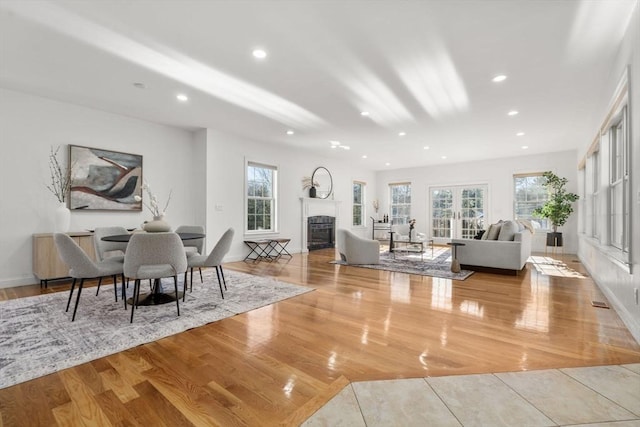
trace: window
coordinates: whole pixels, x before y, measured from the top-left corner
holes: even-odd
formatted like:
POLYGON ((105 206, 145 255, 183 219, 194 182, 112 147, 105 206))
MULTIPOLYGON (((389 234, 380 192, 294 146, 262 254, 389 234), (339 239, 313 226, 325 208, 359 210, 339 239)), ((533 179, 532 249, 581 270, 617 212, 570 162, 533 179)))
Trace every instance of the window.
POLYGON ((599 151, 595 151, 591 157, 592 171, 592 176, 593 182, 592 186, 591 207, 591 211, 593 216, 591 224, 592 225, 591 234, 594 237, 599 239, 600 237, 599 223, 601 222, 601 218, 599 206, 600 172, 599 151))
POLYGON ((411 183, 397 183, 395 184, 390 184, 390 219, 393 224, 406 224, 409 222, 411 210, 411 183))
POLYGON ((364 193, 366 184, 363 182, 353 181, 353 213, 352 226, 364 226, 365 224, 364 217, 365 219, 365 207, 364 209, 365 200, 364 193))
POLYGON ((250 162, 248 161, 246 171, 246 193, 247 197, 246 204, 247 209, 246 214, 247 223, 246 224, 246 232, 259 231, 276 231, 277 185, 277 167, 250 162))
POLYGON ((619 115, 614 120, 609 129, 610 155, 610 181, 609 185, 610 197, 609 215, 610 241, 611 246, 615 247, 621 250, 628 250, 628 244, 626 237, 626 231, 629 226, 629 211, 628 200, 629 176, 628 141, 626 129, 626 117, 627 109, 625 106, 619 115))
POLYGON ((544 205, 548 199, 548 193, 544 184, 546 181, 541 173, 514 175, 514 187, 515 191, 514 198, 514 215, 515 219, 526 219, 538 224, 541 229, 551 229, 548 219, 535 217, 532 214, 535 209, 544 205))

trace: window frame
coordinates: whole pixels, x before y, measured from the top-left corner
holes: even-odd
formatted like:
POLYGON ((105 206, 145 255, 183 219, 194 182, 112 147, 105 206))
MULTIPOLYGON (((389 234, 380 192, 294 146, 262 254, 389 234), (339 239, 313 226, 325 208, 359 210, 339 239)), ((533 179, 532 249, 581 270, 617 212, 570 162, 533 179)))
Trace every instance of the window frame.
POLYGON ((265 234, 273 234, 278 232, 278 213, 279 203, 278 178, 279 166, 263 162, 245 159, 244 178, 245 185, 244 192, 245 209, 244 210, 244 232, 246 235, 265 234), (249 194, 251 181, 249 176, 250 168, 268 169, 272 171, 271 193, 271 197, 252 196, 249 194), (270 227, 267 229, 250 229, 249 209, 251 200, 271 200, 270 215, 270 227))
MULTIPOLYGON (((546 186, 542 183, 537 184, 536 188, 539 190, 534 193, 539 194, 544 194, 544 198, 538 198, 534 201, 529 201, 528 199, 523 202, 519 202, 517 193, 519 188, 517 180, 520 179, 543 177, 543 172, 533 172, 529 173, 513 174, 513 216, 516 220, 520 219, 540 223, 540 231, 551 231, 552 229, 549 219, 536 217, 532 215, 518 214, 519 208, 523 203, 526 205, 531 212, 536 208, 544 205, 549 200, 549 195, 546 186)), ((529 195, 530 192, 528 191, 531 186, 527 186, 524 194, 529 195)))
POLYGON ((362 228, 366 227, 366 182, 357 180, 353 180, 352 185, 352 227, 358 228, 362 228), (356 199, 355 188, 356 186, 360 186, 360 203, 356 203, 355 197, 356 199), (359 217, 360 221, 360 224, 356 224, 356 209, 358 206, 360 209, 360 213, 359 217))
POLYGON ((609 238, 609 245, 623 252, 629 252, 629 197, 628 193, 629 187, 629 149, 627 105, 624 105, 611 121, 607 129, 609 137, 609 197, 608 216, 609 238))
POLYGON ((411 189, 412 185, 411 182, 397 182, 389 184, 389 221, 393 224, 407 224, 411 218, 411 189), (400 187, 403 186, 407 186, 407 191, 403 203, 394 203, 394 198, 393 191, 394 187, 400 187), (397 210, 404 210, 406 214, 401 217, 397 215, 397 210))

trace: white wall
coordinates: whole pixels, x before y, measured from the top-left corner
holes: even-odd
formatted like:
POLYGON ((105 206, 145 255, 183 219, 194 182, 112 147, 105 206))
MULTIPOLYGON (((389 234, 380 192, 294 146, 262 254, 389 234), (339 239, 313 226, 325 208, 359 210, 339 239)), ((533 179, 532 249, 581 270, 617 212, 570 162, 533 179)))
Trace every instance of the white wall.
MULTIPOLYGON (((301 225, 302 211, 300 198, 309 195, 302 188, 302 178, 310 175, 317 166, 324 166, 332 173, 334 184, 334 198, 341 202, 339 222, 343 228, 350 228, 352 211, 351 204, 353 179, 367 182, 367 191, 370 195, 375 189, 375 176, 373 172, 355 168, 349 164, 335 159, 311 157, 307 153, 294 149, 270 145, 225 134, 209 129, 206 136, 207 152, 207 225, 208 247, 212 245, 228 227, 233 227, 236 232, 233 245, 226 260, 242 260, 248 251, 242 240, 273 237, 273 235, 244 236, 244 188, 245 160, 278 166, 279 216, 278 221, 279 231, 278 236, 291 239, 288 250, 292 253, 301 251, 302 230, 301 225)), ((358 229, 360 235, 365 235, 367 229, 358 229)))
MULTIPOLYGON (((606 247, 584 235, 579 235, 579 257, 637 341, 640 342, 640 304, 635 294, 640 288, 640 88, 640 6, 637 4, 607 83, 607 90, 602 94, 600 117, 593 124, 593 133, 595 137, 607 114, 617 85, 626 67, 630 65, 629 83, 630 87, 629 112, 631 143, 631 232, 631 266, 624 266, 607 255, 606 247)), ((580 158, 586 153, 591 141, 584 141, 583 147, 579 152, 580 158)), ((606 179, 607 174, 603 171, 606 179)))
MULTIPOLYGON (((167 220, 171 225, 190 224, 203 218, 200 195, 197 191, 198 171, 204 168, 204 159, 196 155, 192 132, 11 91, 0 89, 0 143, 2 147, 0 170, 0 237, 0 287, 37 283, 32 273, 32 233, 53 232, 53 211, 58 205, 57 199, 44 187, 49 181, 48 157, 51 146, 61 146, 62 159, 67 162, 67 144, 82 145, 143 155, 143 174, 161 200, 165 200, 172 188, 173 196, 167 211, 167 220)), ((151 215, 146 209, 142 212, 91 211, 71 211, 71 231, 83 231, 97 226, 116 225, 138 228, 143 221, 151 219, 151 215)))
MULTIPOLYGON (((471 184, 487 184, 489 196, 487 224, 503 219, 513 219, 513 199, 514 191, 513 174, 542 172, 550 170, 560 176, 568 178, 567 190, 577 193, 577 163, 575 150, 555 153, 489 160, 475 162, 386 171, 377 173, 377 192, 380 202, 380 214, 389 213, 389 193, 388 184, 396 182, 412 182, 412 199, 411 216, 417 220, 416 231, 431 235, 428 218, 429 212, 429 187, 440 186, 471 184)), ((564 233, 565 252, 577 253, 577 215, 573 214, 565 225, 558 230, 564 233)), ((544 251, 545 233, 538 233, 534 238, 534 251, 544 251)))

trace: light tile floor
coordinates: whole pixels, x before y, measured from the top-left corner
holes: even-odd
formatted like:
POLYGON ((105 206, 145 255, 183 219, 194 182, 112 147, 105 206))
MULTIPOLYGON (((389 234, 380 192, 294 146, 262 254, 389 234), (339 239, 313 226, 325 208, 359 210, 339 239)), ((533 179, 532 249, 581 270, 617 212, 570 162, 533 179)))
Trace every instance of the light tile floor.
POLYGON ((486 374, 380 381, 358 382, 350 384, 304 423, 304 427, 319 426, 480 426, 585 426, 640 427, 640 364, 635 364, 491 374, 486 374))

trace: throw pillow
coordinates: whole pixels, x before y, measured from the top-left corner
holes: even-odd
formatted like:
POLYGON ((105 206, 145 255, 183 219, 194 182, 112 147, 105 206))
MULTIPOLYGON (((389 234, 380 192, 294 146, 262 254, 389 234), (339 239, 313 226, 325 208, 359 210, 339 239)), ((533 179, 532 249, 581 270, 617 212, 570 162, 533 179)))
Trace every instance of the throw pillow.
POLYGON ((474 239, 477 240, 481 240, 486 231, 484 230, 479 230, 476 236, 474 236, 474 239))
POLYGON ((504 221, 499 234, 497 240, 504 241, 513 241, 514 239, 515 233, 519 231, 518 226, 514 221, 504 221))
POLYGON ((502 223, 495 223, 497 224, 492 224, 487 234, 488 234, 487 240, 497 240, 501 229, 502 227, 502 223))
POLYGON ((481 240, 487 240, 489 235, 489 233, 491 229, 492 225, 489 225, 489 228, 485 231, 481 237, 481 240))

